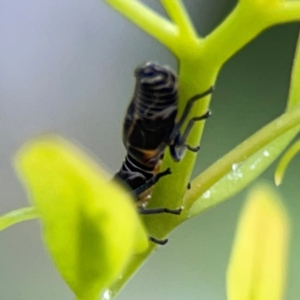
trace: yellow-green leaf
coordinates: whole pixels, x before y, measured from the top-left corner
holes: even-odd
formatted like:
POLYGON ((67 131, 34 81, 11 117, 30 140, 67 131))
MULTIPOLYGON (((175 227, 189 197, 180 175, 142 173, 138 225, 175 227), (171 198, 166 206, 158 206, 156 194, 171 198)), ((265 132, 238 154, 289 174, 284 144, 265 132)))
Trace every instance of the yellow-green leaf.
POLYGON ((227 291, 229 300, 281 300, 283 295, 285 285, 286 265, 286 260, 288 244, 289 228, 289 221, 285 210, 279 198, 271 188, 266 185, 261 185, 254 188, 249 194, 248 200, 240 219, 236 235, 227 275, 227 291))
POLYGON ((100 291, 113 283, 116 278, 120 276, 133 254, 145 250, 148 244, 148 238, 129 193, 114 182, 109 181, 98 165, 76 147, 65 140, 56 136, 47 136, 34 139, 21 148, 16 159, 16 166, 32 200, 36 206, 41 218, 45 242, 58 270, 65 280, 80 299, 97 299, 100 291))

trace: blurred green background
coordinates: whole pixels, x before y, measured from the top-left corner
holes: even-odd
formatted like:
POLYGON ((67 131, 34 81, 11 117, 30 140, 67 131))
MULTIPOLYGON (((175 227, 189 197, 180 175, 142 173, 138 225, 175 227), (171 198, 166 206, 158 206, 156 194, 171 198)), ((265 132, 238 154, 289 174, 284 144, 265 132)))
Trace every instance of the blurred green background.
MULTIPOLYGON (((2 0, 0 4, 0 141, 0 214, 28 205, 26 196, 12 168, 11 159, 21 143, 42 132, 54 131, 77 141, 97 156, 103 165, 113 172, 117 171, 125 155, 121 139, 121 128, 125 110, 132 93, 134 68, 145 61, 153 60, 176 67, 176 61, 167 50, 100 1, 88 0, 2 0)), ((214 115, 207 123, 195 171, 197 174, 250 135, 280 114, 284 109, 288 91, 289 79, 299 26, 295 23, 269 29, 241 51, 225 65, 218 78, 211 106, 214 115)), ((118 299, 173 299, 198 299, 213 300, 226 299, 225 286, 225 274, 237 219, 247 192, 243 191, 231 200, 185 223, 172 234, 168 245, 158 249, 120 294, 118 299)), ((14 226, 0 234, 0 300, 73 299, 73 295, 57 274, 43 246, 37 220, 14 226)), ((298 300, 300 292, 300 200, 299 157, 294 160, 280 189, 291 217, 293 229, 290 253, 288 286, 285 300, 298 300)), ((188 0, 184 1, 198 31, 202 35, 209 33, 228 13, 237 1, 204 1, 188 0)), ((145 1, 158 11, 164 13, 158 1, 145 1)), ((273 180, 274 165, 262 177, 273 180)))

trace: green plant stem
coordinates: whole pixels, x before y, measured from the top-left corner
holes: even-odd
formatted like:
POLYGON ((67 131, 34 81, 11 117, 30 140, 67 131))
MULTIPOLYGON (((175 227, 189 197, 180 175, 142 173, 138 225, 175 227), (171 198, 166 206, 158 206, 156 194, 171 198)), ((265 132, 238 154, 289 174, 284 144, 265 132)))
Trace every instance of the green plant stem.
MULTIPOLYGON (((172 175, 164 177, 163 185, 160 181, 155 187, 149 206, 150 207, 163 207, 174 208, 182 206, 182 201, 195 161, 196 157, 195 153, 188 151, 180 164, 173 162, 168 153, 166 153, 166 158, 161 168, 163 170, 169 166, 172 171, 172 175)), ((179 110, 182 111, 188 99, 192 96, 206 90, 213 85, 216 76, 215 69, 199 68, 199 64, 194 64, 189 61, 183 61, 181 65, 179 74, 181 85, 181 91, 179 103, 179 110), (190 73, 191 69, 194 75, 191 81, 190 73)), ((144 216, 145 224, 149 231, 149 234, 158 238, 163 238, 171 232, 174 227, 183 220, 178 216, 166 214, 144 216)), ((123 275, 122 273, 122 279, 116 282, 110 289, 116 295, 125 283, 135 272, 156 247, 151 243, 149 249, 143 254, 135 256, 123 275)), ((194 146, 199 144, 201 134, 202 134, 205 122, 199 122, 192 131, 187 142, 194 146)), ((193 109, 192 115, 200 115, 207 111, 210 97, 206 97, 198 102, 193 109)))
POLYGON ((300 105, 300 83, 299 85, 300 79, 300 35, 299 33, 295 54, 292 71, 291 78, 288 103, 287 102, 286 110, 289 111, 294 108, 300 105))
POLYGON ((294 157, 300 150, 300 140, 299 140, 293 144, 284 154, 279 163, 277 166, 274 176, 275 178, 275 182, 277 186, 281 184, 287 168, 291 161, 294 157))
MULTIPOLYGON (((166 150, 165 158, 161 169, 163 170, 170 167, 172 172, 171 176, 167 176, 155 186, 151 200, 148 207, 165 207, 172 208, 181 207, 183 203, 183 197, 186 191, 195 162, 196 154, 190 151, 186 151, 184 158, 180 163, 174 162, 166 150)), ((209 70, 204 67, 202 68, 197 64, 193 64, 183 61, 181 65, 179 75, 181 86, 181 92, 179 102, 179 108, 180 114, 185 106, 188 99, 192 96, 206 90, 213 85, 216 75, 214 70, 209 70), (190 77, 191 71, 194 75, 193 78, 190 77)), ((165 237, 178 223, 180 219, 179 216, 165 215, 147 216, 143 217, 151 235, 161 238, 165 237)), ((205 123, 204 120, 195 124, 186 143, 192 146, 197 146, 200 142, 205 123)), ((194 116, 200 116, 208 110, 209 100, 210 96, 208 96, 196 102, 190 115, 189 119, 194 116)))
MULTIPOLYGON (((116 8, 134 23, 154 37, 169 49, 178 59, 180 63, 179 68, 180 95, 179 104, 179 116, 188 100, 191 96, 202 92, 214 84, 217 75, 222 65, 241 48, 269 26, 276 24, 283 15, 279 13, 274 17, 281 6, 273 1, 272 6, 272 14, 267 14, 268 6, 267 1, 254 0, 250 1, 240 1, 236 7, 223 23, 204 39, 198 38, 194 30, 181 2, 162 0, 161 1, 174 24, 156 16, 153 25, 149 14, 144 16, 142 12, 132 14, 133 9, 124 6, 124 1, 105 1, 116 8), (161 27, 164 21, 167 28, 161 27), (162 35, 156 31, 164 31, 162 35)), ((172 174, 156 185, 149 206, 174 208, 183 205, 182 201, 197 155, 188 151, 180 164, 173 162, 167 152, 161 169, 171 168, 172 174)), ((224 162, 219 162, 221 170, 207 170, 207 178, 200 177, 200 189, 196 188, 189 192, 185 203, 189 207, 207 188, 215 183, 230 170, 233 162, 241 161, 252 154, 273 139, 296 125, 290 123, 282 132, 278 129, 271 139, 265 131, 249 142, 248 146, 252 144, 249 151, 246 144, 242 145, 233 152, 232 156, 226 157, 224 162), (206 182, 206 187, 201 187, 202 181, 206 182)), ((180 218, 172 215, 148 216, 144 218, 146 225, 151 235, 160 238, 165 237, 176 225, 187 217, 184 213, 180 218)), ((155 247, 151 246, 145 254, 135 257, 120 281, 116 282, 111 289, 115 295, 127 280, 155 247)), ((193 128, 187 143, 192 146, 199 145, 204 127, 204 122, 200 122, 193 128)), ((207 111, 210 96, 198 102, 193 109, 192 115, 198 116, 207 111)), ((137 6, 136 1, 128 1, 128 6, 137 6)), ((198 181, 193 186, 198 187, 198 181)))
MULTIPOLYGON (((170 166, 173 174, 164 178, 163 184, 158 183, 156 186, 148 207, 164 207, 173 208, 181 206, 184 193, 192 171, 196 157, 195 153, 187 152, 183 160, 180 164, 173 162, 168 153, 166 154, 167 158, 163 162, 162 170, 170 166), (170 194, 170 185, 173 191, 170 194), (183 174, 182 170, 185 170, 183 174)), ((187 101, 191 96, 207 90, 213 84, 216 75, 213 69, 209 70, 205 68, 197 68, 198 64, 193 64, 188 61, 181 64, 179 76, 181 84, 181 91, 179 105, 179 110, 182 111, 187 101), (192 81, 189 73, 192 68, 194 74, 192 81)), ((158 238, 164 238, 182 219, 178 216, 163 214, 157 215, 145 216, 144 220, 149 231, 149 234, 158 238)), ((143 254, 135 256, 123 275, 122 273, 122 279, 117 281, 110 289, 116 295, 125 283, 135 272, 156 247, 154 244, 150 244, 149 249, 143 254)), ((189 138, 188 143, 192 145, 198 145, 204 126, 204 122, 200 122, 193 128, 193 132, 189 138)), ((199 101, 193 109, 192 115, 200 115, 207 111, 209 101, 209 97, 199 101)))
POLYGON ((27 207, 19 209, 12 211, 0 217, 0 231, 4 230, 13 225, 21 222, 38 218, 38 215, 35 207, 27 207))
POLYGON ((222 185, 227 187, 231 184, 230 180, 226 180, 224 177, 226 174, 232 176, 234 169, 229 173, 230 168, 235 164, 242 161, 245 165, 239 170, 241 176, 235 180, 236 192, 246 185, 245 184, 251 182, 255 177, 252 171, 252 163, 255 162, 255 168, 257 171, 257 177, 273 160, 273 162, 295 136, 299 130, 297 120, 297 110, 299 110, 300 100, 300 40, 299 36, 296 50, 287 105, 287 110, 292 116, 285 114, 278 118, 262 129, 226 155, 212 166, 197 177, 192 183, 193 187, 186 195, 186 202, 187 209, 192 208, 188 216, 193 216, 223 201, 227 197, 233 194, 234 189, 226 188, 219 198, 211 196, 209 202, 203 194, 209 191, 210 195, 214 192, 222 185), (296 128, 290 130, 289 126, 293 127, 292 123, 294 123, 296 128), (264 150, 269 154, 268 157, 264 157, 264 150), (256 148, 264 149, 258 154, 256 148), (241 169, 247 172, 247 174, 243 174, 241 169), (198 193, 198 199, 193 197, 198 193), (209 176, 216 176, 214 180, 209 176), (274 134, 277 138, 271 139, 274 134), (290 132, 284 134, 285 130, 290 132), (265 165, 262 159, 267 162, 265 165), (268 143, 268 138, 272 141, 268 143), (209 190, 213 186, 213 190, 209 190))
MULTIPOLYGON (((190 218, 200 214, 200 213, 221 203, 233 196, 245 188, 273 163, 278 156, 283 152, 286 147, 297 134, 300 129, 296 128, 289 131, 270 143, 268 145, 252 155, 240 165, 235 165, 236 168, 234 168, 217 182, 208 190, 203 193, 198 200, 193 203, 187 214, 187 218, 190 218)), ((192 181, 192 188, 197 188, 192 181)))
POLYGON ((277 12, 274 17, 278 24, 279 23, 283 23, 290 22, 299 21, 300 11, 300 5, 299 1, 295 2, 286 0, 281 3, 282 7, 282 9, 277 11, 277 12))
POLYGON ((295 109, 295 110, 285 113, 264 127, 223 157, 201 174, 193 181, 193 184, 199 188, 188 190, 186 197, 186 208, 189 209, 193 202, 197 200, 200 196, 214 184, 231 170, 233 164, 237 164, 242 162, 259 150, 281 135, 299 125, 300 121, 300 108, 295 109))
POLYGON ((121 280, 117 280, 109 289, 109 290, 113 296, 118 294, 118 292, 122 289, 124 285, 134 274, 141 266, 145 261, 145 260, 156 248, 155 244, 150 244, 150 245, 146 252, 142 253, 144 254, 137 255, 133 258, 126 270, 126 271, 123 275, 122 273, 122 278, 121 280))
MULTIPOLYGON (((257 151, 264 148, 266 146, 271 142, 277 142, 273 140, 277 137, 286 133, 290 135, 290 138, 286 140, 285 146, 283 144, 282 151, 296 134, 299 130, 300 115, 300 109, 297 109, 294 114, 290 113, 285 114, 285 121, 288 121, 284 125, 276 130, 276 132, 272 132, 272 128, 273 122, 278 121, 278 125, 281 120, 275 120, 231 151, 211 166, 192 181, 192 186, 193 188, 186 193, 185 204, 186 209, 189 210, 195 202, 197 200, 217 182, 227 174, 229 173, 233 165, 237 165, 242 162, 246 162, 246 159, 251 157, 257 151), (294 120, 287 120, 290 115, 294 120), (294 128, 296 129, 290 133, 288 131, 294 128), (268 137, 268 133, 272 135, 272 137, 268 137)), ((204 210, 214 206, 223 201, 225 197, 221 197, 216 201, 210 201, 210 204, 206 203, 202 205, 198 205, 198 210, 193 209, 193 213, 189 212, 190 217, 198 214, 204 210)), ((280 143, 277 147, 281 147, 280 143)), ((253 178, 257 177, 257 175, 253 178)))
POLYGON ((173 1, 165 0, 161 0, 162 4, 167 12, 169 16, 178 27, 179 28, 179 32, 181 36, 184 36, 184 38, 190 41, 194 41, 198 38, 194 28, 188 14, 187 13, 184 6, 180 0, 173 1))
POLYGON ((218 26, 212 33, 208 35, 204 42, 202 55, 208 62, 222 66, 227 60, 259 34, 267 27, 271 24, 265 19, 252 13, 252 11, 244 9, 242 5, 237 5, 234 9, 221 25, 218 26))

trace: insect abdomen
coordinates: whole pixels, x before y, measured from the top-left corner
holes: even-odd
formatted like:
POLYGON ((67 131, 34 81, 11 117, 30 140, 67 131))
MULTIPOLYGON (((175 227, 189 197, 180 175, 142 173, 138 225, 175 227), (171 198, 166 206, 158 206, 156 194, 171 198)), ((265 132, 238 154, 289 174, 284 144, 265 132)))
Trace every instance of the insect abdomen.
POLYGON ((128 108, 124 123, 123 140, 128 153, 138 161, 150 167, 155 167, 159 162, 165 149, 169 143, 169 138, 174 126, 177 112, 178 85, 176 76, 168 67, 160 66, 151 62, 149 62, 137 68, 135 72, 136 80, 136 86, 133 98, 128 108))

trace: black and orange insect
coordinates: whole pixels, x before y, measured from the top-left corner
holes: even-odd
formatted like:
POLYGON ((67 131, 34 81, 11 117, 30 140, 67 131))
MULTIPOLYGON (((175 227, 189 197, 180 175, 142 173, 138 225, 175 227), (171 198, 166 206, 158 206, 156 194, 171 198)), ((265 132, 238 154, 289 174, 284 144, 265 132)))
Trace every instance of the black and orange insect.
MULTIPOLYGON (((182 134, 180 132, 181 127, 186 120, 194 102, 204 97, 212 92, 212 87, 203 93, 196 95, 189 100, 180 118, 176 121, 177 114, 178 88, 178 80, 176 75, 169 67, 160 65, 153 62, 148 62, 138 67, 135 71, 136 83, 134 94, 126 113, 123 129, 123 142, 127 151, 127 154, 120 170, 116 173, 115 178, 120 180, 128 186, 136 197, 139 203, 138 207, 141 214, 169 213, 174 214, 180 214, 181 209, 172 210, 167 208, 145 208, 145 204, 151 194, 151 188, 160 178, 171 173, 170 169, 160 172, 161 162, 166 148, 169 147, 172 158, 176 161, 180 161, 183 156, 186 149, 196 152, 200 147, 192 147, 186 144, 186 140, 193 125, 197 121, 207 119, 210 115, 209 111, 203 115, 191 118, 182 134)), ((153 242, 160 242, 155 239, 150 238, 153 242)))

